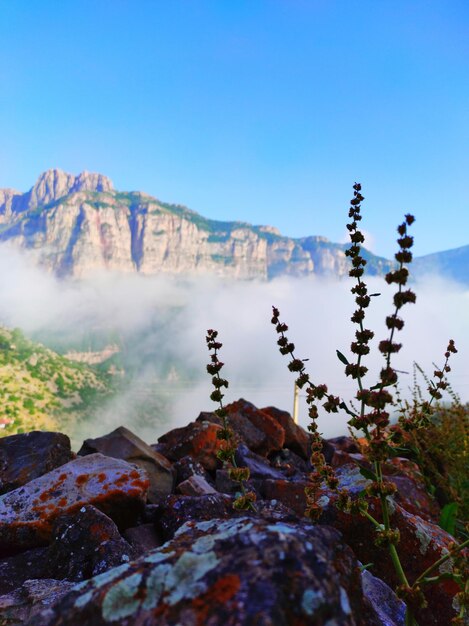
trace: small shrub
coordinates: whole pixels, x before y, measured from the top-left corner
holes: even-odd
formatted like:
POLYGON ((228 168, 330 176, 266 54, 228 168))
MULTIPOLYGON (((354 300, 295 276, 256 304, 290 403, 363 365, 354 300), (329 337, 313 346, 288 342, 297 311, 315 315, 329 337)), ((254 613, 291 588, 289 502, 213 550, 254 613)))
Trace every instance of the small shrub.
MULTIPOLYGON (((370 294, 364 278, 367 261, 361 247, 364 237, 360 229, 362 196, 360 184, 355 184, 348 215, 351 221, 347 224, 351 243, 345 253, 351 261, 349 276, 355 280, 351 289, 357 307, 350 320, 357 327, 350 347, 351 359, 337 349, 337 357, 344 365, 345 375, 355 380, 358 387, 354 405, 331 393, 326 385, 313 382, 305 367, 305 361, 296 357, 295 346, 287 337, 288 327, 280 318, 280 311, 274 307, 271 321, 277 331, 277 343, 281 354, 289 358, 288 369, 296 375, 296 386, 305 389, 310 421, 308 428, 312 436, 310 461, 314 469, 309 475, 309 484, 305 490, 307 505, 305 513, 314 523, 322 514, 321 498, 326 486, 337 493, 337 506, 346 513, 360 515, 369 520, 375 530, 375 545, 387 548, 399 582, 396 592, 406 604, 406 626, 417 626, 415 613, 426 606, 424 587, 450 577, 462 588, 455 600, 460 608, 459 615, 453 620, 453 624, 463 624, 467 614, 467 568, 463 561, 462 553, 469 540, 457 544, 413 581, 409 581, 403 569, 398 551, 399 531, 392 526, 389 498, 397 489, 396 484, 384 478, 383 466, 390 458, 402 455, 403 450, 413 450, 429 485, 443 467, 443 486, 449 498, 459 506, 467 490, 467 447, 462 442, 467 440, 467 409, 465 420, 459 419, 460 431, 455 430, 447 441, 448 447, 440 454, 435 440, 442 428, 448 429, 450 415, 455 411, 461 418, 461 406, 446 410, 438 404, 449 385, 447 375, 450 371, 449 358, 457 352, 453 339, 448 341, 443 366, 435 368, 432 379, 427 379, 428 400, 415 396, 413 404, 399 404, 398 375, 392 364, 392 358, 403 346, 396 340, 405 323, 401 315, 403 307, 416 302, 416 294, 407 286, 412 255, 413 238, 408 232, 415 219, 409 213, 398 227, 398 250, 395 256, 396 266, 384 276, 387 283, 396 287, 391 314, 386 317, 387 336, 377 345, 384 361, 379 376, 373 385, 367 387, 364 380, 368 372, 366 362, 374 332, 365 326, 366 312, 376 294, 370 294), (365 444, 361 449, 372 469, 359 468, 361 473, 372 483, 355 499, 345 489, 339 489, 339 480, 322 453, 323 443, 318 427, 319 405, 328 413, 346 412, 351 432, 361 432, 365 444), (382 522, 369 513, 369 498, 380 498, 382 522), (451 559, 453 565, 451 574, 440 574, 442 565, 451 559), (396 424, 391 425, 390 410, 399 410, 400 415, 396 424)), ((206 343, 213 352, 212 361, 207 368, 215 388, 210 398, 219 403, 218 415, 223 419, 227 451, 223 458, 224 462, 233 463, 235 447, 222 402, 221 389, 229 384, 218 376, 223 364, 218 361, 217 351, 223 345, 217 341, 217 331, 209 330, 206 343)), ((441 522, 448 528, 455 529, 455 509, 447 508, 441 522)))
POLYGON ((208 329, 206 339, 207 347, 210 352, 211 362, 206 366, 207 371, 212 377, 212 383, 214 390, 209 397, 219 405, 215 413, 222 421, 222 428, 217 434, 220 444, 217 456, 222 462, 224 468, 228 470, 230 479, 239 484, 240 491, 235 500, 233 505, 235 509, 243 510, 247 509, 256 510, 255 504, 256 498, 255 494, 247 489, 246 484, 250 476, 249 468, 237 466, 235 455, 237 447, 237 443, 235 435, 229 424, 227 411, 223 405, 223 389, 229 386, 228 381, 220 377, 220 372, 224 365, 218 358, 218 352, 223 345, 217 340, 218 334, 216 330, 208 329))
MULTIPOLYGON (((351 290, 357 306, 350 320, 357 328, 349 350, 353 356, 351 362, 339 349, 336 354, 345 367, 345 374, 357 382, 357 409, 330 393, 326 385, 313 383, 306 371, 304 361, 295 357, 295 346, 287 339, 288 326, 280 320, 280 312, 274 306, 272 321, 278 335, 277 342, 281 353, 289 357, 288 369, 297 375, 296 383, 299 388, 306 388, 311 423, 308 427, 313 436, 311 455, 311 463, 315 469, 310 475, 310 485, 306 488, 307 506, 306 514, 315 522, 322 514, 320 500, 324 484, 338 493, 337 506, 346 513, 358 514, 368 519, 375 528, 375 544, 387 548, 400 583, 395 592, 406 602, 406 626, 417 625, 414 613, 427 605, 423 590, 425 585, 438 582, 449 575, 435 573, 450 557, 454 563, 452 577, 461 588, 457 600, 461 609, 454 623, 462 623, 467 609, 465 570, 461 555, 463 548, 469 544, 469 539, 463 542, 428 568, 412 583, 408 580, 401 563, 397 547, 399 543, 399 531, 392 527, 388 496, 396 492, 396 485, 384 478, 383 465, 388 459, 401 454, 403 442, 419 439, 423 432, 430 432, 436 422, 434 404, 441 400, 443 391, 448 388, 447 375, 450 371, 449 358, 457 351, 453 340, 449 340, 443 366, 435 369, 433 377, 427 381, 428 400, 415 398, 413 403, 401 409, 397 425, 390 424, 390 410, 397 407, 398 400, 395 393, 398 381, 398 372, 392 367, 392 358, 403 346, 396 341, 397 334, 405 325, 400 313, 405 306, 416 302, 416 294, 407 287, 409 275, 408 266, 412 260, 413 237, 408 234, 415 218, 409 213, 398 227, 398 251, 395 255, 396 267, 385 276, 386 283, 396 286, 391 314, 385 318, 389 335, 380 342, 378 348, 384 360, 378 380, 368 388, 363 381, 369 371, 364 362, 370 351, 369 343, 375 332, 365 327, 366 312, 375 294, 370 294, 363 278, 367 262, 360 251, 364 236, 360 230, 362 193, 360 184, 354 184, 354 198, 350 202, 348 228, 351 244, 345 253, 351 260, 350 276, 356 280, 351 290), (326 463, 322 451, 322 442, 317 423, 319 402, 327 413, 347 412, 349 419, 350 428, 361 432, 366 443, 362 451, 373 469, 360 469, 361 473, 373 482, 357 499, 353 499, 347 491, 338 489, 338 481, 332 467, 326 463), (382 523, 371 515, 368 509, 369 497, 378 497, 381 503, 382 523)), ((446 523, 452 523, 449 513, 446 523)))

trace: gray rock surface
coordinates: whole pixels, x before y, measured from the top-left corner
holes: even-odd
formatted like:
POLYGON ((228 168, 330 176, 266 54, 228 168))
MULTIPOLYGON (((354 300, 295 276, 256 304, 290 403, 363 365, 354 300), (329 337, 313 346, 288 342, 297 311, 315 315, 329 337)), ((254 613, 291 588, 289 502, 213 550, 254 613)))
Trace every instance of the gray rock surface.
MULTIPOLYGON (((8 241, 22 249, 32 249, 41 266, 62 276, 83 277, 100 270, 149 274, 197 275, 209 273, 225 277, 244 279, 268 279, 281 275, 304 276, 313 274, 343 277, 348 271, 348 261, 344 253, 345 245, 332 243, 323 237, 290 238, 282 236, 276 229, 269 226, 255 226, 241 222, 220 222, 208 219, 180 205, 169 205, 141 192, 121 193, 114 190, 111 181, 101 174, 84 172, 77 176, 53 168, 43 173, 28 193, 21 193, 11 189, 0 189, 0 241, 8 241)), ((382 274, 389 269, 389 262, 371 255, 368 267, 371 273, 382 274)))

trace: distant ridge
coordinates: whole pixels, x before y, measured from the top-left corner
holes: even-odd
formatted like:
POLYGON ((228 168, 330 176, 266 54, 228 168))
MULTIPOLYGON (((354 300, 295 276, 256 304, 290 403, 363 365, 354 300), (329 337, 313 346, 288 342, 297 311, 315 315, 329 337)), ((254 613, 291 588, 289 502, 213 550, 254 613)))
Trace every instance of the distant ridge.
POLYGON ((435 274, 469 286, 469 245, 453 249, 416 258, 413 265, 416 275, 435 274))
MULTIPOLYGON (((115 190, 110 179, 99 173, 83 172, 76 176, 56 168, 43 172, 29 192, 23 193, 10 189, 0 189, 0 242, 8 242, 21 249, 34 251, 35 258, 40 265, 59 276, 81 278, 102 270, 147 274, 194 275, 213 274, 225 277, 268 280, 280 276, 316 276, 341 277, 348 274, 349 261, 345 254, 346 244, 334 243, 322 236, 310 236, 296 239, 285 237, 274 227, 248 224, 244 222, 211 220, 181 205, 165 203, 143 192, 121 192, 115 190)), ((436 268, 469 284, 469 246, 456 251, 431 255, 417 260, 414 267, 421 274, 436 268)), ((369 275, 384 275, 392 266, 393 262, 365 251, 369 275)))

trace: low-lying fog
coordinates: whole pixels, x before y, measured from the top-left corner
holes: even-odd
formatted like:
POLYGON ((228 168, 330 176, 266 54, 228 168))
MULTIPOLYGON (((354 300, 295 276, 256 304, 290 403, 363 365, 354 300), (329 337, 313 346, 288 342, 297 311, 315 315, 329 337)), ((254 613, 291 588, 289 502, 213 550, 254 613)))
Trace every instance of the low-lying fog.
MULTIPOLYGON (((123 393, 106 405, 87 428, 86 436, 96 436, 124 424, 151 442, 174 425, 182 425, 196 418, 199 412, 216 408, 209 396, 211 391, 210 378, 205 371, 208 355, 205 344, 205 330, 217 328, 223 345, 219 358, 226 364, 222 374, 231 382, 225 398, 227 403, 243 397, 260 407, 270 405, 292 411, 294 375, 287 370, 287 359, 278 353, 274 328, 270 323, 272 304, 280 309, 282 319, 291 327, 287 336, 297 344, 297 357, 309 358, 308 369, 314 381, 328 384, 330 391, 347 399, 353 398, 354 386, 343 374, 343 366, 336 357, 336 348, 348 355, 355 328, 349 319, 355 307, 350 291, 351 279, 334 281, 282 278, 268 283, 223 281, 211 278, 189 280, 160 277, 101 275, 82 282, 63 282, 33 265, 27 258, 7 246, 0 248, 0 322, 11 327, 19 327, 29 336, 53 347, 83 345, 87 337, 103 334, 103 347, 111 336, 117 337, 125 349, 132 380, 123 393), (169 404, 159 411, 154 399, 163 392, 169 404), (136 414, 146 405, 152 407, 143 420, 136 414)), ((394 360, 394 367, 410 373, 401 375, 401 386, 408 396, 412 382, 412 366, 414 359, 431 375, 434 361, 441 366, 448 339, 453 338, 459 351, 453 358, 450 382, 463 401, 469 400, 469 326, 467 322, 469 290, 432 276, 415 285, 418 303, 404 307, 405 326, 398 339, 405 346, 394 360)), ((369 280, 370 292, 381 292, 380 296, 372 299, 366 326, 376 332, 371 354, 365 361, 372 372, 378 372, 383 360, 376 348, 377 342, 387 336, 383 318, 392 311, 393 288, 380 279, 369 280)), ((320 428, 326 438, 346 433, 346 416, 326 416, 321 417, 320 428)), ((308 424, 304 401, 300 405, 300 424, 308 424)))

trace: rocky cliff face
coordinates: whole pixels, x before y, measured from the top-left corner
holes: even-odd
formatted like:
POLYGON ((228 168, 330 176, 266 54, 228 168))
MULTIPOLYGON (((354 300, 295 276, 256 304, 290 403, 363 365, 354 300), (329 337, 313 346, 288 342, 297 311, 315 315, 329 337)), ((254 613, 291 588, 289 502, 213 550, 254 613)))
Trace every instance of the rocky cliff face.
MULTIPOLYGON (((43 173, 29 192, 21 193, 11 189, 0 190, 0 240, 34 252, 40 265, 61 276, 83 277, 99 270, 126 272, 182 274, 212 274, 243 279, 268 279, 281 275, 303 276, 311 274, 341 276, 346 274, 348 263, 344 253, 345 246, 332 243, 321 237, 294 239, 284 237, 274 228, 267 226, 253 226, 246 223, 209 220, 181 205, 169 205, 140 192, 123 193, 115 191, 110 180, 103 175, 85 172, 75 176, 56 169, 43 173)), ((370 274, 381 274, 389 270, 390 262, 370 254, 368 268, 370 274)))

